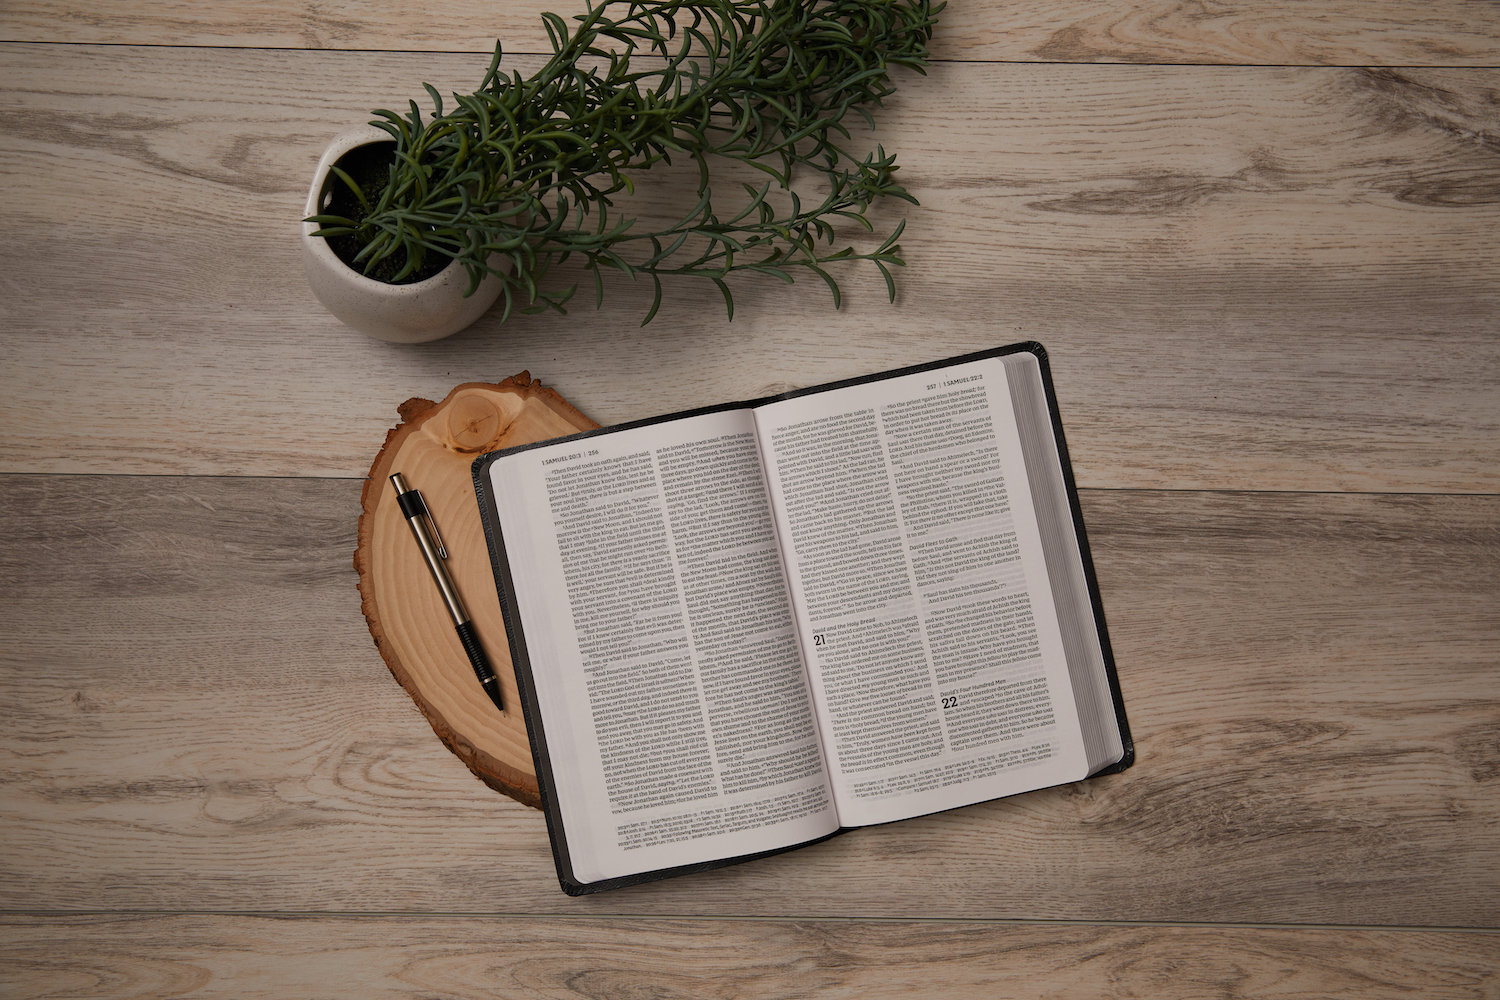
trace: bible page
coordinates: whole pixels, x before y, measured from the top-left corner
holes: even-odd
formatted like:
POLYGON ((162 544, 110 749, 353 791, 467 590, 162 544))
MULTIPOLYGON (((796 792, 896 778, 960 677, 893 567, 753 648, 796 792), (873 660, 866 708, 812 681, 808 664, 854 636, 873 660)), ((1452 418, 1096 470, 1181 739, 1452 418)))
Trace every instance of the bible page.
POLYGON ((496 458, 489 470, 574 876, 584 883, 793 846, 838 829, 749 410, 732 409, 524 450, 496 458))
POLYGON ((1088 774, 1076 710, 1002 359, 989 358, 914 374, 870 381, 764 405, 755 412, 760 439, 840 818, 845 827, 885 822, 1080 779, 1088 774))

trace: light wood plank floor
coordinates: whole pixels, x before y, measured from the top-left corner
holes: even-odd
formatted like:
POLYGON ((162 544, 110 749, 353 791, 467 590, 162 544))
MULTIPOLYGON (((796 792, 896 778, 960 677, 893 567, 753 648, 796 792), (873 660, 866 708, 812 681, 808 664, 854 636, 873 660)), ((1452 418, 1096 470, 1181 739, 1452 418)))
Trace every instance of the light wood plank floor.
MULTIPOLYGON (((1500 997, 1500 6, 1459 0, 1230 3, 958 0, 944 15, 929 76, 903 75, 877 132, 921 206, 906 209, 897 303, 874 275, 849 270, 839 312, 819 285, 740 284, 731 324, 714 289, 676 288, 644 329, 650 290, 613 282, 604 310, 481 323, 433 346, 388 346, 343 329, 310 296, 294 242, 307 179, 327 138, 422 89, 470 90, 498 33, 517 68, 539 63, 541 0, 510 4, 82 3, 12 0, 0 7, 0 875, 0 993, 7 997, 1500 997), (361 480, 403 400, 529 370, 606 424, 1033 339, 1049 347, 1139 758, 1127 773, 871 830, 745 866, 574 900, 558 892, 541 814, 487 790, 443 747, 382 664, 361 619, 351 560, 361 480)), ((673 211, 673 178, 646 176, 635 206, 644 218, 673 211)))

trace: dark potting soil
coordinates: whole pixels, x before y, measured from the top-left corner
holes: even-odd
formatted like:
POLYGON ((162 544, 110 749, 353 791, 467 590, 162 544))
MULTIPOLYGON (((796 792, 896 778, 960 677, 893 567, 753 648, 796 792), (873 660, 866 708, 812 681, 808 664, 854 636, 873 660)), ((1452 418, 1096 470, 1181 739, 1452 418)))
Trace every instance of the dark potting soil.
MULTIPOLYGON (((403 249, 366 270, 366 261, 354 261, 364 245, 355 235, 326 238, 330 247, 339 258, 354 269, 374 279, 389 283, 414 283, 435 276, 451 263, 451 259, 439 254, 428 253, 421 268, 397 282, 393 282, 394 277, 406 266, 407 256, 403 249)), ((336 165, 352 177, 372 203, 386 184, 395 150, 394 141, 366 144, 349 151, 336 161, 336 165)), ((338 176, 330 172, 324 186, 322 214, 336 215, 360 222, 367 214, 357 197, 338 176)))

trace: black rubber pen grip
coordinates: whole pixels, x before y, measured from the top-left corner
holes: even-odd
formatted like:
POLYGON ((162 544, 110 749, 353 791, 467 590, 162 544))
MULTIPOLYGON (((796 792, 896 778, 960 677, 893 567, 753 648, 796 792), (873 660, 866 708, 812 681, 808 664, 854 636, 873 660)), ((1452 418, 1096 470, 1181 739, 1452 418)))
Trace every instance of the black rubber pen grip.
POLYGON ((486 658, 471 621, 466 621, 456 626, 456 630, 476 675, 485 691, 497 708, 504 712, 498 680, 486 658))

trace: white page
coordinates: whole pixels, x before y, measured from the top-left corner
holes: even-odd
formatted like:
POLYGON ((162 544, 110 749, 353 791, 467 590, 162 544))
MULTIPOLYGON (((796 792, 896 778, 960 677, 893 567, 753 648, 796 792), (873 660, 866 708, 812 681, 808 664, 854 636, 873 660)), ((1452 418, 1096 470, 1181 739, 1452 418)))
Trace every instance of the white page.
POLYGON ((767 404, 755 413, 769 480, 841 821, 846 827, 885 822, 1075 780, 1088 774, 1079 726, 1002 361, 993 358, 767 404))
POLYGON ((494 460, 489 469, 541 713, 574 875, 585 882, 770 850, 812 840, 838 829, 755 446, 753 419, 748 410, 731 410, 524 451, 494 460))

